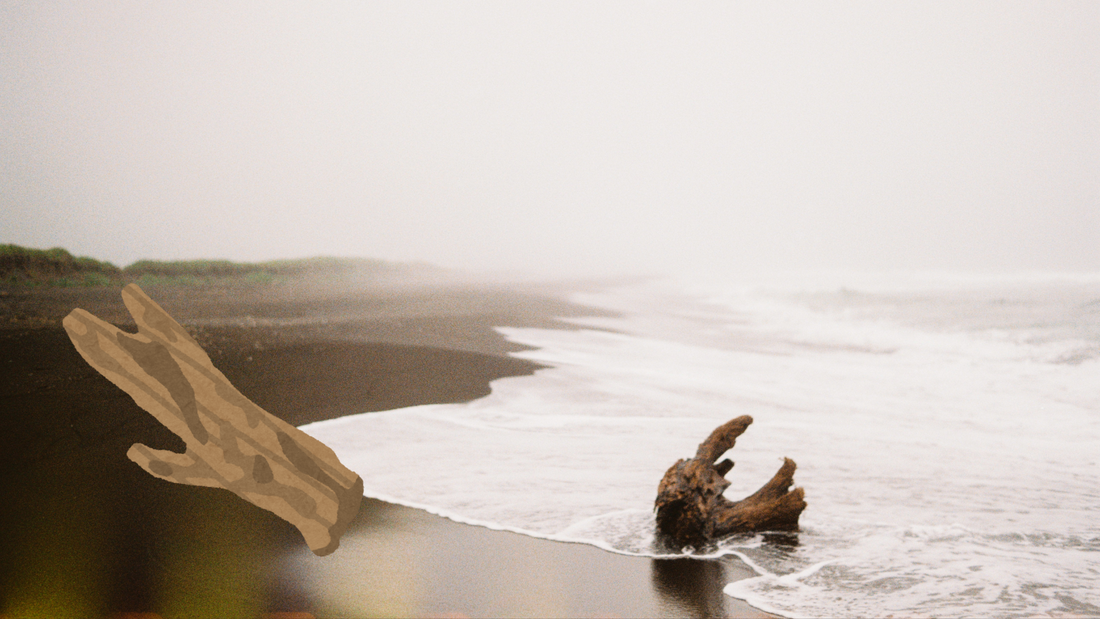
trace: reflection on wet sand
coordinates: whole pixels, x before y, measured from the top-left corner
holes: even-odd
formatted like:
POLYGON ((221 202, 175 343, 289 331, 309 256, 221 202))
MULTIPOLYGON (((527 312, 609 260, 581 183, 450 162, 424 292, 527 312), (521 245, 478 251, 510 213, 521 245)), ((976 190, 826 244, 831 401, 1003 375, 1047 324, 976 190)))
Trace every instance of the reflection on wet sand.
POLYGON ((722 592, 722 588, 726 583, 722 564, 717 560, 707 560, 688 558, 652 559, 652 580, 657 593, 672 606, 679 606, 691 611, 691 616, 702 617, 721 617, 726 616, 724 601, 726 597, 722 592))
POLYGON ((317 616, 479 616, 660 617, 765 616, 720 592, 726 577, 739 577, 736 561, 706 561, 690 559, 654 560, 611 553, 585 544, 552 542, 523 535, 462 524, 419 510, 365 498, 360 514, 345 534, 340 552, 321 559, 302 547, 288 554, 280 569, 303 590, 317 616))
POLYGON ((769 617, 773 616, 751 608, 743 603, 724 594, 723 589, 729 582, 756 575, 736 557, 728 556, 718 559, 702 559, 683 557, 651 560, 651 579, 655 591, 667 608, 676 609, 678 616, 703 617, 769 617))

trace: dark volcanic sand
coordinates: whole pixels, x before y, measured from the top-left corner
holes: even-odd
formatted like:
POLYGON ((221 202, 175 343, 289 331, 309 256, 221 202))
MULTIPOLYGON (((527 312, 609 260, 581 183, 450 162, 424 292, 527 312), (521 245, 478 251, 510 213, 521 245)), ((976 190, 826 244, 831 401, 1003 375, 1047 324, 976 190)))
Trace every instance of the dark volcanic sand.
MULTIPOLYGON (((761 614, 720 593, 725 582, 749 573, 738 561, 660 560, 621 556, 584 545, 558 543, 456 523, 418 510, 367 499, 334 555, 313 557, 294 527, 223 490, 176 485, 152 478, 127 459, 126 450, 137 441, 155 448, 183 450, 182 442, 82 360, 59 325, 64 314, 78 306, 129 331, 134 328, 116 289, 0 290, 0 532, 0 614, 89 617, 131 612, 158 613, 163 616, 250 617, 297 612, 319 616, 749 616, 761 614)), ((301 286, 265 287, 150 288, 145 291, 189 329, 232 383, 258 405, 296 425, 347 415, 421 404, 462 402, 488 395, 492 379, 533 373, 541 366, 506 354, 523 349, 494 332, 493 326, 571 327, 555 318, 598 312, 561 301, 554 291, 481 286, 432 286, 325 291, 301 286)))

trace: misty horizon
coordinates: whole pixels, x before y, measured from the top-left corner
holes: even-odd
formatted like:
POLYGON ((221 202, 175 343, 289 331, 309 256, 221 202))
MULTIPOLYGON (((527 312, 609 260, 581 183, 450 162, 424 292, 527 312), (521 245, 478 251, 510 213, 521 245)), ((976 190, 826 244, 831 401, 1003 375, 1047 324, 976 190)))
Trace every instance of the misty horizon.
POLYGON ((123 266, 138 260, 224 259, 245 262, 314 256, 361 257, 477 271, 517 271, 564 275, 636 273, 746 273, 800 269, 979 272, 1100 272, 1100 7, 1093 3, 801 4, 792 6, 652 3, 416 5, 189 3, 183 6, 137 5, 108 1, 73 6, 11 3, 0 9, 0 98, 0 242, 43 248, 56 246, 123 266))

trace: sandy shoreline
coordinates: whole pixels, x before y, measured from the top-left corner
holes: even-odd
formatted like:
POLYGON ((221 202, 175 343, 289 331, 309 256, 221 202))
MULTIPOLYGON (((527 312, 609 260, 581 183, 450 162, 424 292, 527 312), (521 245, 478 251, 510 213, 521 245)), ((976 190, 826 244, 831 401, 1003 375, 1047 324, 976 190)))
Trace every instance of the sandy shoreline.
MULTIPOLYGON (((124 457, 133 442, 180 451, 182 443, 81 360, 58 323, 75 306, 127 328, 132 324, 114 288, 11 290, 0 293, 0 403, 0 470, 4 471, 0 526, 8 535, 0 550, 0 612, 16 615, 38 609, 57 616, 101 616, 124 612, 218 616, 260 616, 275 613, 307 613, 314 616, 752 616, 762 614, 720 593, 723 583, 751 573, 738 561, 656 560, 618 555, 584 545, 558 543, 457 523, 414 509, 368 499, 332 557, 314 558, 291 525, 220 490, 179 486, 151 478, 124 457)), ((496 326, 572 328, 556 318, 597 312, 562 301, 559 290, 513 286, 435 286, 322 290, 307 287, 147 289, 148 293, 191 330, 215 363, 241 391, 265 409, 297 425, 353 414, 420 404, 462 402, 488 395, 492 379, 530 374, 542 366, 506 354, 523 349, 492 329, 496 326)))

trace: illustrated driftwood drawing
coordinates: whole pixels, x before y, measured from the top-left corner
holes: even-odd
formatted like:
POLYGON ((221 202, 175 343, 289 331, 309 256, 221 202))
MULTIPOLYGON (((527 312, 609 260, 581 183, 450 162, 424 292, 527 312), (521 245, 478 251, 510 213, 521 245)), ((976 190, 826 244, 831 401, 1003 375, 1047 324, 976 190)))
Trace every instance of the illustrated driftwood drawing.
POLYGON ((798 531, 798 517, 806 506, 803 488, 791 489, 796 464, 788 458, 773 478, 756 492, 743 500, 734 502, 726 499, 722 493, 731 483, 724 477, 735 465, 728 458, 716 463, 717 459, 734 446, 736 440, 754 420, 746 415, 732 420, 715 429, 699 447, 694 458, 679 460, 667 471, 660 483, 655 504, 658 533, 680 546, 701 544, 730 534, 757 531, 798 531))
POLYGON ((359 509, 363 494, 363 479, 342 465, 334 452, 324 444, 260 408, 241 394, 211 362, 206 353, 173 318, 132 283, 122 290, 123 301, 138 326, 137 335, 124 332, 81 309, 74 309, 62 322, 77 351, 95 369, 124 391, 187 444, 185 453, 153 449, 138 442, 129 449, 126 456, 157 478, 183 484, 225 488, 246 500, 277 515, 296 526, 315 555, 328 555, 338 547, 339 539, 359 509))

